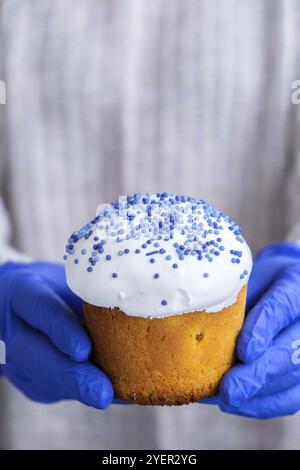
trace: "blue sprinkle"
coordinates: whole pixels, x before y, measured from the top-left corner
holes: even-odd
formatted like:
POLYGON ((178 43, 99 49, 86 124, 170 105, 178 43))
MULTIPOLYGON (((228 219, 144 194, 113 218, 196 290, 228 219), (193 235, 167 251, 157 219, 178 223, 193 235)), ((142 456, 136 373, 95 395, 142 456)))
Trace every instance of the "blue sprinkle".
POLYGON ((93 270, 93 268, 92 267, 88 267, 87 270, 88 272, 92 272, 93 270))
POLYGON ((155 242, 154 245, 154 247, 158 248, 160 245, 158 242, 155 242))
POLYGON ((63 258, 63 260, 67 260, 67 255, 64 255, 63 258))
POLYGON ((205 272, 203 275, 204 278, 208 278, 209 277, 209 273, 205 272))
POLYGON ((119 256, 123 256, 124 252, 123 250, 119 250, 118 254, 119 256))
POLYGON ((77 264, 79 263, 79 259, 75 258, 77 259, 74 259, 74 263, 77 264))
POLYGON ((99 239, 98 235, 97 237, 96 235, 94 238, 94 241, 98 241, 99 239))
POLYGON ((160 252, 157 250, 155 251, 153 251, 146 253, 146 256, 150 256, 158 253, 160 252))
POLYGON ((157 273, 155 273, 153 277, 156 279, 160 278, 159 277, 159 274, 157 273))
POLYGON ((172 259, 171 255, 168 255, 164 258, 168 261, 170 261, 172 259))
POLYGON ((167 251, 165 249, 161 248, 159 251, 160 254, 163 254, 167 251))
POLYGON ((142 244, 142 246, 140 246, 144 249, 147 248, 147 244, 142 244))
POLYGON ((127 254, 131 251, 130 250, 126 248, 124 251, 125 254, 127 254))
POLYGON ((115 278, 119 277, 118 276, 118 274, 114 272, 113 274, 112 272, 112 277, 115 278))
POLYGON ((149 263, 153 263, 151 264, 155 263, 155 259, 153 258, 152 257, 149 261, 151 262, 149 263))
POLYGON ((166 306, 167 305, 167 301, 166 300, 162 300, 161 303, 161 305, 166 306))
POLYGON ((141 253, 140 252, 140 249, 136 249, 135 252, 137 254, 141 253))
POLYGON ((179 268, 178 267, 178 264, 176 263, 175 263, 171 266, 175 269, 179 268))
POLYGON ((106 255, 106 260, 109 260, 107 261, 111 260, 111 255, 107 254, 109 255, 106 255))
POLYGON ((85 255, 87 251, 86 249, 82 249, 81 252, 82 255, 85 255))

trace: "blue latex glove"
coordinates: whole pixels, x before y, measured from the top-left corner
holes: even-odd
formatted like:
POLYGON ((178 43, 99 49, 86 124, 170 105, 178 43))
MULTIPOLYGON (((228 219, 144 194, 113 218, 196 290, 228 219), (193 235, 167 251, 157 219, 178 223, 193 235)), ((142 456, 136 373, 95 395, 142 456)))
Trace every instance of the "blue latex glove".
POLYGON ((113 399, 113 388, 108 378, 95 366, 88 361, 92 346, 88 335, 80 321, 82 306, 81 302, 67 287, 63 266, 57 264, 45 263, 19 264, 10 263, 0 266, 0 339, 6 343, 6 365, 1 366, 2 370, 12 383, 28 397, 37 401, 47 403, 65 399, 78 400, 87 405, 102 409, 108 407, 113 399))
POLYGON ((260 418, 272 418, 292 414, 300 410, 300 247, 288 244, 275 244, 263 250, 256 258, 248 286, 247 315, 245 323, 237 342, 237 355, 241 362, 228 372, 221 383, 219 395, 203 401, 209 404, 217 404, 225 412, 245 416, 260 418))

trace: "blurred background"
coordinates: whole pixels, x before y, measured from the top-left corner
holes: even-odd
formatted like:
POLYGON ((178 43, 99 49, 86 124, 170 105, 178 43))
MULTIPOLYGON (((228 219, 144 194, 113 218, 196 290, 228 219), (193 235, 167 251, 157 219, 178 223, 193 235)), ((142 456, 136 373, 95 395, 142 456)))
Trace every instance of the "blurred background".
MULTIPOLYGON (((292 103, 292 82, 300 78, 300 51, 299 39, 300 3, 296 0, 77 0, 0 0, 1 28, 0 61, 0 79, 5 81, 7 91, 6 104, 0 105, 0 260, 29 258, 61 261, 66 239, 72 231, 93 217, 98 204, 132 192, 167 191, 204 198, 240 223, 254 253, 267 244, 283 239, 300 240, 300 107, 292 103)), ((0 406, 1 448, 18 449, 40 448, 47 449, 164 449, 256 449, 299 448, 300 418, 296 416, 268 421, 258 421, 226 415, 216 408, 198 404, 174 408, 155 408, 135 406, 113 406, 107 411, 94 410, 73 402, 44 405, 31 402, 2 377, 0 406)))

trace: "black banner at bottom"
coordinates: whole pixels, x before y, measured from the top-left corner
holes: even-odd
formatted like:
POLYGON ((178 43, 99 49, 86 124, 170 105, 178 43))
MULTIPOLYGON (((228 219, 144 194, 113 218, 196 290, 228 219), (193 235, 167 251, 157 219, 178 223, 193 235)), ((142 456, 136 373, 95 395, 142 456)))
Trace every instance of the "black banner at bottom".
MULTIPOLYGON (((110 466, 118 466, 134 469, 145 465, 154 466, 164 465, 173 466, 177 465, 192 466, 216 463, 220 462, 222 466, 228 462, 231 466, 233 463, 240 464, 243 462, 249 464, 255 461, 270 463, 274 456, 278 465, 282 461, 286 467, 287 461, 287 453, 282 452, 264 451, 239 451, 243 460, 233 460, 233 454, 237 451, 213 450, 204 451, 186 450, 181 451, 177 450, 159 451, 153 450, 100 450, 88 451, 82 450, 68 451, 64 450, 60 451, 52 450, 39 451, 10 451, 2 450, 0 453, 0 459, 1 463, 7 462, 11 464, 18 463, 24 465, 29 462, 48 465, 61 463, 81 465, 91 465, 96 468, 100 466, 103 468, 110 466)), ((297 452, 290 452, 291 456, 297 452)))

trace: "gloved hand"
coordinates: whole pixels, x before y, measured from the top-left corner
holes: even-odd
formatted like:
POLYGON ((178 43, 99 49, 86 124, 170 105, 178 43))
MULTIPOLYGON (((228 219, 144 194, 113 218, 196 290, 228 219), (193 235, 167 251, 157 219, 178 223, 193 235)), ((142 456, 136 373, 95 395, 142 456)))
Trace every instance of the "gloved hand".
POLYGON ((244 416, 260 418, 272 418, 292 414, 300 410, 300 247, 284 243, 272 245, 263 250, 256 258, 248 286, 247 315, 245 323, 237 342, 237 356, 241 362, 230 370, 222 380, 218 396, 204 400, 203 403, 216 404, 225 412, 244 416))
POLYGON ((0 339, 6 343, 6 365, 1 366, 2 370, 12 383, 28 397, 39 402, 53 402, 63 399, 76 399, 87 405, 102 409, 108 407, 113 399, 113 389, 108 377, 88 361, 91 351, 91 342, 87 333, 80 321, 82 307, 81 302, 67 287, 63 265, 47 263, 38 263, 26 264, 8 263, 0 266, 0 339))

